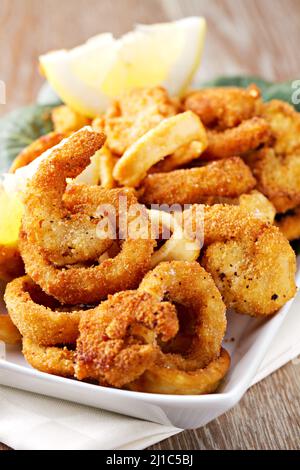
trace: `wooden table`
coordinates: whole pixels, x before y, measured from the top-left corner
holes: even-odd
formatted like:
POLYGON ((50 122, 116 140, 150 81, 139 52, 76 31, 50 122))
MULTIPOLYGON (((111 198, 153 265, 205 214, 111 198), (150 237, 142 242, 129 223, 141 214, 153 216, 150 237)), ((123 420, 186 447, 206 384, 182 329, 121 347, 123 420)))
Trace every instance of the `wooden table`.
MULTIPOLYGON (((300 0, 87 0, 0 0, 0 79, 5 81, 7 88, 7 105, 0 105, 0 114, 34 100, 42 81, 37 71, 37 55, 52 49, 73 46, 100 32, 111 31, 116 34, 121 34, 131 29, 134 22, 149 23, 172 20, 191 15, 204 15, 208 22, 208 32, 202 70, 203 79, 225 74, 245 73, 261 75, 268 79, 281 80, 300 77, 299 58, 300 0)), ((299 407, 300 385, 300 367, 290 363, 254 387, 250 389, 238 406, 203 428, 193 431, 188 431, 155 445, 151 449, 300 449, 300 418, 299 407)))

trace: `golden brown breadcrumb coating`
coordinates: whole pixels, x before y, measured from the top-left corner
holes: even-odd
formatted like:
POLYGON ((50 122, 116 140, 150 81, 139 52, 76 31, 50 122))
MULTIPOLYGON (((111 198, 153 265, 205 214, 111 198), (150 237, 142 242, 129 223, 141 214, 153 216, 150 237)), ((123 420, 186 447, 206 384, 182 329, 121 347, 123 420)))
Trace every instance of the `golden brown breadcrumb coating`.
POLYGON ((208 197, 212 196, 219 197, 236 197, 243 193, 247 192, 254 188, 255 184, 255 180, 250 170, 239 157, 232 157, 232 158, 210 163, 205 166, 196 168, 177 170, 167 173, 157 173, 148 175, 144 180, 140 189, 140 200, 146 204, 172 204, 176 203, 180 204, 201 203, 208 197))
POLYGON ((79 332, 78 328, 80 317, 87 312, 80 307, 71 309, 63 309, 58 302, 48 296, 27 276, 23 276, 14 280, 7 285, 4 297, 9 315, 21 334, 35 343, 42 345, 49 346, 60 344, 75 344, 79 332))
POLYGON ((182 306, 183 310, 180 333, 168 347, 169 354, 163 359, 170 362, 170 367, 174 366, 182 370, 194 370, 205 366, 211 361, 219 356, 221 344, 226 330, 225 306, 210 274, 205 271, 197 262, 179 261, 161 263, 146 275, 139 287, 139 291, 151 293, 159 300, 168 300, 178 306, 182 306), (181 349, 184 345, 183 353, 181 349))
POLYGON ((83 210, 73 213, 67 209, 63 201, 63 197, 67 186, 67 178, 75 178, 86 168, 95 152, 102 146, 105 140, 104 135, 83 129, 74 134, 59 147, 54 150, 49 157, 42 161, 28 186, 24 199, 23 227, 29 240, 33 243, 38 244, 44 251, 45 256, 54 263, 61 266, 81 261, 85 261, 103 253, 111 244, 110 240, 99 240, 96 234, 97 220, 93 216, 97 215, 83 210))
POLYGON ((46 373, 66 377, 74 377, 74 370, 75 352, 65 347, 48 347, 39 345, 26 338, 23 338, 23 347, 22 351, 26 360, 31 366, 40 371, 46 373))
POLYGON ((162 360, 144 373, 141 377, 126 387, 131 390, 149 393, 155 393, 179 395, 187 395, 206 394, 213 393, 219 387, 220 383, 228 371, 230 366, 230 357, 226 350, 222 348, 219 357, 209 363, 206 367, 191 371, 178 370, 169 366, 168 362, 164 363, 162 360))
POLYGON ((290 209, 296 208, 300 203, 300 113, 296 112, 294 108, 288 104, 277 100, 273 100, 262 107, 262 116, 268 123, 270 127, 273 140, 269 145, 249 155, 246 160, 250 166, 257 180, 257 188, 269 198, 276 208, 278 212, 285 212, 290 209))
POLYGON ((101 304, 99 308, 83 317, 80 323, 80 335, 77 342, 76 377, 81 380, 87 378, 96 380, 101 383, 106 382, 117 387, 121 387, 137 378, 154 363, 159 351, 157 340, 167 341, 177 333, 179 327, 175 307, 167 302, 159 302, 150 294, 134 291, 118 292, 101 304))
POLYGON ((110 149, 118 155, 122 155, 128 147, 136 141, 136 140, 158 124, 165 118, 175 115, 177 112, 177 107, 175 103, 171 101, 165 89, 161 87, 154 87, 150 88, 142 88, 131 90, 125 93, 109 107, 106 113, 104 131, 107 136, 107 142, 110 149))
POLYGON ((211 128, 215 128, 220 131, 238 126, 242 122, 253 117, 257 111, 257 107, 260 102, 260 91, 256 85, 251 85, 245 89, 234 87, 224 87, 206 88, 190 92, 183 100, 184 108, 191 110, 199 116, 205 126, 211 128))
POLYGON ((206 207, 204 215, 204 243, 207 247, 202 258, 201 263, 212 276, 223 297, 226 306, 236 309, 240 313, 256 316, 273 314, 296 294, 295 278, 296 264, 295 254, 288 242, 277 227, 271 225, 262 220, 256 219, 239 207, 216 205, 211 207, 206 207))

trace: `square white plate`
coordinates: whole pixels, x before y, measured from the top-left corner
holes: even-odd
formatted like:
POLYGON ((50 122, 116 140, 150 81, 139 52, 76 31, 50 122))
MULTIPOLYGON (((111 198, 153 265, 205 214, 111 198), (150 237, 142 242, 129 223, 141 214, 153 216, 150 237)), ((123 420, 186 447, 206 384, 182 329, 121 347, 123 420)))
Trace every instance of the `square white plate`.
MULTIPOLYGON (((231 368, 218 393, 209 395, 191 396, 179 396, 139 393, 98 386, 46 374, 33 369, 26 362, 19 347, 5 347, 0 341, 0 384, 9 386, 24 390, 71 401, 167 425, 173 425, 180 428, 196 428, 204 425, 227 411, 238 402, 251 384, 256 373, 275 335, 285 318, 293 301, 292 299, 273 317, 266 320, 259 320, 230 312, 228 314, 228 329, 224 345, 231 355, 232 361, 231 368)), ((300 280, 300 271, 298 268, 297 277, 297 286, 300 280)), ((1 299, 4 297, 0 291, 1 299)))

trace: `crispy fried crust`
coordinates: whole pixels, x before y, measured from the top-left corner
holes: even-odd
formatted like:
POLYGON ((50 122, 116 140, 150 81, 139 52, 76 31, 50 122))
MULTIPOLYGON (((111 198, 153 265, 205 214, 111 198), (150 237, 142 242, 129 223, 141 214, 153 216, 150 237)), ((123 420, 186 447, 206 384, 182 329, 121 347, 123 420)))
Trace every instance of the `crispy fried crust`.
POLYGON ((208 146, 203 155, 203 159, 217 159, 228 158, 234 155, 242 155, 257 148, 270 140, 270 136, 269 125, 265 119, 258 117, 254 117, 245 121, 244 121, 236 127, 228 129, 222 132, 220 132, 213 130, 208 130, 207 134, 208 138, 208 146))
POLYGON ((201 393, 214 390, 229 368, 229 358, 223 351, 219 360, 221 344, 226 328, 225 308, 220 295, 211 278, 197 263, 181 262, 164 262, 147 274, 137 291, 119 292, 100 305, 99 309, 82 318, 80 324, 80 335, 77 346, 76 378, 81 379, 95 379, 101 384, 109 384, 119 387, 127 386, 131 389, 141 384, 145 385, 143 373, 148 377, 156 374, 156 386, 164 393, 168 393, 166 382, 170 385, 171 375, 175 378, 173 384, 178 393, 201 393), (182 315, 179 323, 174 305, 169 302, 181 305, 182 315), (180 378, 187 389, 180 391, 180 378), (167 369, 173 370, 173 374, 167 374, 167 369), (208 365, 207 370, 200 370, 208 365), (165 303, 164 297, 170 301, 165 303), (135 384, 127 385, 136 380, 135 384))
POLYGON ((77 344, 76 377, 80 380, 89 378, 94 379, 101 383, 105 382, 116 387, 121 387, 137 378, 148 368, 153 365, 159 351, 157 341, 158 337, 163 341, 167 341, 178 332, 178 322, 175 307, 167 302, 159 302, 150 294, 134 291, 118 292, 101 304, 97 311, 90 312, 80 321, 80 335, 77 344))
POLYGON ((27 272, 34 281, 41 286, 43 290, 64 304, 76 305, 81 304, 93 304, 105 298, 108 294, 112 294, 121 290, 136 288, 139 283, 151 265, 151 257, 154 247, 155 242, 152 240, 136 239, 128 239, 124 241, 121 252, 115 257, 111 259, 104 260, 101 264, 90 267, 82 266, 73 266, 63 269, 58 268, 45 259, 38 246, 33 245, 28 241, 25 233, 21 231, 20 238, 20 248, 27 272))
POLYGON ((300 203, 300 113, 296 112, 293 107, 283 102, 277 100, 273 100, 262 107, 262 116, 268 123, 271 130, 273 141, 268 146, 253 153, 247 157, 247 163, 250 165, 257 180, 257 188, 269 198, 276 208, 278 212, 285 212, 290 209, 296 208, 300 203))
POLYGON ((181 370, 194 370, 204 367, 219 356, 221 344, 226 330, 225 306, 211 276, 196 262, 174 261, 160 263, 155 269, 147 274, 139 287, 139 291, 151 293, 160 301, 166 299, 184 308, 180 334, 174 340, 173 344, 167 346, 170 353, 165 355, 164 362, 169 362, 171 367, 175 367, 181 370), (180 349, 185 345, 184 350, 180 349))
POLYGON ((42 372, 63 377, 74 377, 74 370, 75 352, 65 347, 49 347, 41 346, 33 342, 29 339, 23 337, 23 354, 27 362, 34 368, 42 372))
POLYGON ((153 166, 166 157, 186 145, 190 144, 196 140, 202 144, 202 150, 206 149, 207 141, 206 132, 198 116, 190 111, 187 111, 165 119, 135 142, 126 151, 116 164, 113 171, 113 177, 122 185, 133 187, 137 187, 146 176, 149 171, 153 166))
MULTIPOLYGON (((98 257, 113 243, 113 235, 100 239, 95 222, 95 212, 98 206, 108 203, 116 208, 122 194, 129 205, 136 202, 133 193, 122 189, 108 189, 73 184, 65 196, 66 177, 74 177, 85 167, 94 151, 103 144, 103 136, 94 132, 83 129, 69 138, 64 146, 54 151, 53 155, 42 163, 32 181, 25 200, 25 213, 22 232, 20 236, 20 250, 25 263, 27 273, 44 291, 64 304, 96 303, 108 295, 121 290, 137 287, 145 272, 149 269, 155 241, 150 239, 138 238, 136 234, 130 238, 130 230, 122 235, 124 239, 120 253, 112 259, 107 259, 98 265, 98 257), (96 258, 92 258, 92 266, 87 265, 83 262, 90 258, 92 253, 96 258), (73 264, 67 265, 72 260, 73 264)), ((127 215, 126 229, 133 222, 135 215, 127 215)), ((101 211, 99 218, 104 217, 101 211)))
POLYGON ((260 98, 260 91, 256 85, 251 85, 246 89, 231 87, 225 87, 207 88, 191 92, 184 98, 183 103, 185 109, 191 110, 199 116, 205 126, 216 128, 220 131, 238 126, 243 121, 251 118, 255 115, 260 98))
POLYGON ((207 248, 202 258, 201 263, 212 276, 221 293, 227 307, 231 307, 242 313, 254 316, 263 316, 273 314, 291 298, 295 295, 296 289, 295 281, 296 261, 295 254, 286 239, 277 228, 261 220, 253 218, 238 207, 216 205, 205 209, 204 221, 205 233, 204 242, 207 248))
POLYGON ((48 297, 28 276, 24 276, 13 281, 7 285, 4 297, 9 314, 12 320, 23 336, 40 345, 49 346, 60 344, 71 344, 75 343, 79 333, 78 327, 81 316, 86 314, 86 311, 79 307, 75 309, 62 310, 57 302, 53 299, 48 297))
POLYGON ((171 101, 165 89, 161 87, 154 87, 152 88, 142 88, 133 90, 126 92, 117 100, 116 99, 106 113, 104 131, 107 136, 107 142, 110 149, 118 155, 122 155, 129 146, 148 131, 160 123, 164 119, 172 116, 177 113, 177 105, 171 101))
POLYGON ((229 369, 230 365, 230 357, 226 350, 222 348, 220 356, 211 362, 204 368, 191 371, 178 370, 170 367, 168 363, 161 362, 145 372, 140 378, 127 386, 128 389, 141 392, 182 395, 191 395, 212 393, 216 391, 229 369))
POLYGON ((265 194, 274 205, 277 211, 281 213, 294 208, 300 204, 300 147, 297 155, 296 153, 284 155, 276 154, 274 148, 264 148, 247 158, 247 164, 249 164, 257 181, 257 188, 264 194, 265 194))
POLYGON ((203 167, 181 170, 177 170, 167 173, 160 173, 148 175, 143 182, 141 187, 140 200, 146 204, 186 204, 203 202, 206 198, 211 196, 226 197, 236 197, 243 193, 250 191, 255 185, 255 180, 247 166, 239 157, 232 157, 232 158, 210 163, 203 167))
MULTIPOLYGON (((37 244, 42 248, 46 257, 52 262, 62 266, 95 258, 104 252, 111 245, 110 240, 99 240, 96 234, 97 220, 94 219, 93 214, 86 211, 82 207, 80 212, 75 213, 69 212, 63 202, 63 198, 67 185, 66 178, 74 178, 80 174, 89 163, 91 158, 103 144, 105 140, 105 135, 84 129, 74 134, 60 147, 54 150, 48 158, 42 161, 37 171, 31 180, 25 195, 24 206, 23 226, 28 238, 32 243, 37 244)), ((102 195, 101 188, 95 189, 95 197, 99 200, 99 191, 102 195)), ((105 193, 108 200, 110 193, 105 193)))
POLYGON ((228 158, 234 155, 242 155, 257 148, 262 144, 269 141, 270 137, 269 125, 264 118, 258 117, 261 107, 260 92, 256 85, 251 85, 246 89, 232 87, 204 89, 192 92, 188 95, 184 102, 184 107, 193 111, 199 116, 204 124, 207 128, 208 142, 208 146, 202 157, 208 159, 215 159, 228 158))
POLYGON ((273 100, 264 104, 261 112, 261 116, 266 119, 270 126, 270 127, 274 141, 272 146, 276 154, 291 154, 298 151, 300 148, 300 113, 296 111, 294 107, 285 102, 278 100, 273 100))

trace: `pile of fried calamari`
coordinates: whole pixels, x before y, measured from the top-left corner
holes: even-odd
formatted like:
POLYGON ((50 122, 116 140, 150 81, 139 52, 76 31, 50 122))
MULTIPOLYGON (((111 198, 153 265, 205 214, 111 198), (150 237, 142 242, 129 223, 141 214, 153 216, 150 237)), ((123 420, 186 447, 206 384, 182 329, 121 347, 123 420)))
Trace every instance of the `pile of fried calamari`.
POLYGON ((171 99, 162 87, 129 91, 113 102, 105 114, 91 120, 63 106, 54 109, 52 116, 55 131, 30 145, 14 161, 12 172, 30 163, 46 150, 54 148, 41 161, 24 194, 24 211, 17 252, 11 253, 10 283, 6 287, 5 300, 9 314, 0 318, 0 337, 15 343, 22 337, 24 355, 29 364, 44 372, 108 386, 153 393, 188 394, 210 393, 216 390, 229 369, 230 359, 222 344, 226 329, 226 309, 232 308, 239 313, 263 318, 275 314, 296 292, 295 280, 296 258, 289 241, 300 237, 300 115, 289 105, 280 101, 263 102, 258 88, 253 84, 246 89, 216 88, 193 91, 180 99, 171 99), (94 185, 87 184, 81 176, 92 166, 97 169, 94 185), (118 215, 103 234, 104 221, 110 218, 109 207, 118 215), (188 232, 181 220, 189 221, 188 232), (154 224, 159 228, 154 232, 148 228, 154 224), (20 272, 23 259, 26 275, 20 272), (130 209, 138 206, 139 216, 130 209), (201 235, 194 227, 203 227, 201 235))

